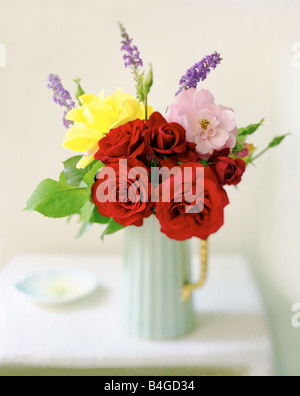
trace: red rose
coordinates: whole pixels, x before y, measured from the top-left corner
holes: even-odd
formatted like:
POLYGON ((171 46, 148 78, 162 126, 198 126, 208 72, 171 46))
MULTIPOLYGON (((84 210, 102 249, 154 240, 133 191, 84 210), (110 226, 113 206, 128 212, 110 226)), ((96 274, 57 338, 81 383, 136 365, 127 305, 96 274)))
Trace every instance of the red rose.
POLYGON ((151 116, 147 123, 148 129, 145 130, 144 135, 146 145, 156 159, 160 161, 168 157, 174 157, 179 162, 189 162, 194 160, 195 156, 195 144, 186 141, 186 131, 182 126, 176 123, 168 123, 160 113, 156 112, 151 115, 151 116))
POLYGON ((99 141, 99 151, 95 155, 95 159, 99 160, 106 164, 118 162, 121 159, 128 159, 130 158, 135 159, 142 155, 145 149, 145 145, 143 141, 142 135, 146 127, 144 121, 138 119, 117 128, 110 130, 106 136, 99 141))
POLYGON ((125 227, 130 225, 143 226, 143 219, 150 217, 153 213, 153 205, 150 201, 151 193, 151 185, 149 179, 149 171, 141 161, 130 159, 127 162, 125 159, 125 166, 117 164, 106 165, 98 175, 98 179, 92 187, 92 196, 94 204, 97 206, 100 214, 106 217, 111 217, 117 222, 125 227))
POLYGON ((198 163, 189 163, 179 166, 182 172, 189 168, 191 171, 191 175, 188 179, 184 178, 184 185, 188 185, 183 189, 181 188, 182 182, 182 177, 173 176, 168 180, 162 183, 156 190, 159 197, 159 201, 156 207, 156 215, 160 223, 162 232, 166 234, 169 238, 179 241, 183 241, 195 236, 205 241, 211 233, 212 234, 218 231, 224 223, 224 207, 229 204, 228 198, 226 192, 219 184, 215 176, 210 167, 204 167, 198 163), (171 198, 168 202, 164 202, 164 194, 168 194, 168 190, 171 191, 171 198), (191 194, 196 196, 195 200, 191 203, 187 198, 191 194), (197 168, 202 168, 204 173, 199 177, 197 174, 197 168), (197 185, 203 187, 197 192, 197 185), (194 210, 198 206, 199 210, 194 210))
POLYGON ((214 150, 212 155, 211 156, 208 160, 209 163, 214 162, 215 162, 218 157, 228 157, 230 155, 231 151, 229 148, 226 148, 219 151, 215 150, 214 150))
POLYGON ((240 159, 233 159, 229 157, 218 157, 214 166, 215 172, 219 181, 220 185, 235 185, 239 184, 241 180, 246 168, 246 164, 244 160, 240 159))

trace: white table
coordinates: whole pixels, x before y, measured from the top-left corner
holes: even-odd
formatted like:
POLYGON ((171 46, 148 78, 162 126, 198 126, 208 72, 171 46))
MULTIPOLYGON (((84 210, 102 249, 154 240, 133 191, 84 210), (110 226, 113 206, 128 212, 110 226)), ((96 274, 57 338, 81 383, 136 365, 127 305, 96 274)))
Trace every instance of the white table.
POLYGON ((127 372, 135 375, 166 374, 216 374, 224 372, 223 369, 233 370, 243 375, 263 375, 267 376, 272 374, 272 347, 263 312, 261 301, 244 259, 237 256, 215 256, 211 258, 209 279, 205 288, 196 292, 194 296, 198 319, 197 329, 183 339, 167 341, 150 341, 137 339, 126 336, 120 328, 118 311, 119 309, 121 262, 120 256, 69 256, 43 255, 41 256, 17 256, 11 259, 0 273, 0 308, 2 305, 2 327, 0 321, 0 365, 3 370, 18 368, 23 370, 36 368, 77 369, 95 369, 94 373, 101 375, 101 370, 105 373, 123 374, 127 372), (15 290, 14 285, 29 273, 46 269, 67 268, 86 268, 98 276, 100 286, 98 291, 82 300, 67 306, 52 308, 46 308, 29 302, 15 290), (5 324, 3 316, 5 310, 5 324))

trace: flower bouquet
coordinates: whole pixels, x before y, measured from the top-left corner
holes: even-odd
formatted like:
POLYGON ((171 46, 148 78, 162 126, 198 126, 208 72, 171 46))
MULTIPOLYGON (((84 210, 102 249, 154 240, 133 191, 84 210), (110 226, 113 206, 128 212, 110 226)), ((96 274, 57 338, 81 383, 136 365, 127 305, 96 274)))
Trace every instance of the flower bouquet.
POLYGON ((63 123, 68 130, 63 144, 65 148, 81 154, 72 157, 64 162, 64 168, 58 180, 46 179, 36 189, 27 204, 27 209, 52 218, 78 216, 81 223, 80 236, 95 223, 106 225, 101 238, 126 228, 126 239, 124 257, 124 316, 128 331, 134 334, 154 338, 163 338, 181 335, 192 329, 194 325, 191 291, 204 283, 207 259, 207 240, 210 235, 217 232, 224 224, 224 208, 230 203, 224 186, 237 186, 241 181, 246 168, 270 148, 279 145, 286 135, 277 137, 260 154, 248 140, 264 121, 239 129, 236 124, 234 110, 223 105, 217 105, 211 92, 197 87, 223 60, 216 52, 197 63, 181 78, 174 102, 169 105, 166 114, 161 114, 148 105, 148 98, 153 82, 153 73, 151 65, 148 72, 144 72, 140 53, 120 24, 125 66, 131 70, 136 86, 136 98, 120 89, 106 97, 103 92, 99 96, 84 93, 80 79, 75 80, 78 107, 68 91, 64 89, 58 76, 50 74, 48 87, 53 91, 54 101, 64 108, 63 123), (190 262, 188 242, 194 236, 201 240, 202 271, 200 283, 190 284, 190 262))

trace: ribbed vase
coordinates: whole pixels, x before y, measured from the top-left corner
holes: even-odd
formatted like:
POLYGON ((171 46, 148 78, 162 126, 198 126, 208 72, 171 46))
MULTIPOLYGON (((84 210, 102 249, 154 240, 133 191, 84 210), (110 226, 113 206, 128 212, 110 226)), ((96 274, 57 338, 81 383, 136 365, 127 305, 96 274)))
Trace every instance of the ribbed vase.
POLYGON ((160 232, 160 226, 158 220, 153 216, 144 222, 144 226, 140 228, 134 227, 128 227, 125 231, 125 239, 123 273, 123 307, 122 311, 124 328, 127 333, 139 337, 153 339, 164 339, 180 337, 194 329, 195 321, 192 299, 187 302, 183 302, 181 296, 182 285, 190 281, 191 266, 189 242, 177 242, 170 239, 160 232))

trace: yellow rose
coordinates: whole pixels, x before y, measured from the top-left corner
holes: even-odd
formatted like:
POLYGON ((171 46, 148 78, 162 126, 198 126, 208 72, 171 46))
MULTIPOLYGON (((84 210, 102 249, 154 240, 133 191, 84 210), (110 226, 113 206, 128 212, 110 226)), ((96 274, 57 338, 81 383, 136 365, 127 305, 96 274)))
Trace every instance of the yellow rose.
MULTIPOLYGON (((143 103, 139 102, 131 95, 125 93, 120 89, 113 94, 106 97, 101 93, 98 97, 92 94, 88 94, 84 95, 79 98, 82 105, 80 108, 71 110, 67 115, 67 119, 75 122, 74 126, 67 131, 63 147, 73 151, 85 153, 83 158, 78 162, 77 167, 82 169, 89 165, 94 159, 94 155, 98 149, 98 142, 112 129, 125 124, 136 119, 145 120, 145 108, 143 103)), ((152 113, 153 109, 149 106, 148 111, 149 117, 152 113)))

